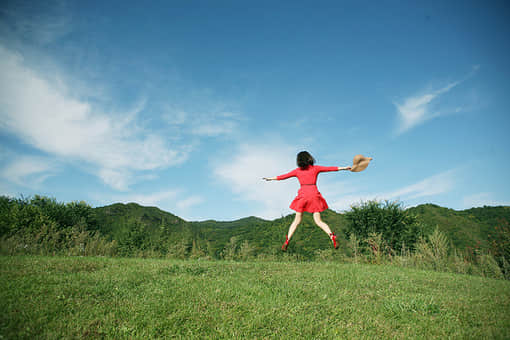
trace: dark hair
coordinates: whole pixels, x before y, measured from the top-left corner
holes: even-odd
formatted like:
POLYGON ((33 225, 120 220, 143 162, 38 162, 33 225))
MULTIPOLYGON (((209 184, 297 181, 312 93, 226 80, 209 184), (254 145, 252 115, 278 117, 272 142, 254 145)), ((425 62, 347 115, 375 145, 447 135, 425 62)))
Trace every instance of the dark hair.
POLYGON ((311 154, 306 151, 302 151, 298 153, 296 162, 298 166, 302 169, 306 169, 309 166, 314 165, 315 161, 315 160, 311 155, 311 154))

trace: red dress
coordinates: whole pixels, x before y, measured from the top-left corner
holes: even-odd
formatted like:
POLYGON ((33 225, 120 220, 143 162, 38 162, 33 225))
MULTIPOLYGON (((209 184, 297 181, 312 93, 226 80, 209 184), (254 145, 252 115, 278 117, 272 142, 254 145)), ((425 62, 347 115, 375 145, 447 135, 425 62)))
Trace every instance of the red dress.
POLYGON ((316 183, 317 177, 320 172, 334 171, 338 171, 338 167, 309 166, 305 169, 297 168, 286 174, 277 176, 277 180, 281 180, 293 177, 297 177, 301 185, 297 195, 290 205, 291 209, 297 212, 308 212, 312 213, 317 212, 321 212, 328 209, 328 205, 317 188, 316 183))

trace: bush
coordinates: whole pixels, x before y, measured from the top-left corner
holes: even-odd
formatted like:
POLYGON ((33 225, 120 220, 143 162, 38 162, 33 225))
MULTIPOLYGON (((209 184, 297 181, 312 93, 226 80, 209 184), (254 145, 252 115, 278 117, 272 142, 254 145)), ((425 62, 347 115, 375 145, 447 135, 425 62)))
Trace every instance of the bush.
POLYGON ((380 264, 387 249, 385 242, 382 237, 381 233, 371 233, 365 241, 369 256, 372 263, 380 264))
POLYGON ((504 276, 498 264, 494 258, 490 253, 484 253, 479 256, 478 262, 480 269, 482 275, 486 277, 496 278, 498 279, 502 279, 505 277, 504 276))
POLYGON ((508 264, 510 261, 510 227, 507 222, 502 222, 491 231, 488 236, 490 245, 490 251, 496 260, 501 270, 507 278, 510 277, 509 269, 508 268, 508 264))
POLYGON ((353 234, 359 239, 368 240, 371 234, 380 234, 384 243, 393 249, 399 252, 404 244, 408 247, 412 248, 420 236, 424 236, 422 224, 418 220, 416 216, 409 213, 403 209, 401 203, 386 201, 384 203, 376 201, 366 201, 359 204, 351 206, 351 211, 346 212, 345 216, 348 222, 346 233, 347 237, 353 234))
POLYGON ((357 263, 360 255, 360 241, 357 237, 356 234, 353 233, 349 235, 348 242, 348 247, 352 253, 353 259, 354 257, 354 262, 357 263))
POLYGON ((439 270, 443 270, 447 268, 448 256, 448 240, 446 236, 436 228, 433 233, 426 238, 421 238, 416 244, 415 257, 418 262, 418 266, 429 269, 439 270))

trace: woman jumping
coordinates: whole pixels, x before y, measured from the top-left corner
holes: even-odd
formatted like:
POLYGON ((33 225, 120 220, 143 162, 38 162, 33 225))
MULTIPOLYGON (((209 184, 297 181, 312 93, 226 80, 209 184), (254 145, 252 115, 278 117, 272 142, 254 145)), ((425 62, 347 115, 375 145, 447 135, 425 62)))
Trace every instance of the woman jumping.
POLYGON ((320 213, 328 208, 326 201, 318 190, 316 184, 317 177, 320 172, 336 171, 343 170, 351 170, 351 166, 345 167, 327 167, 314 165, 315 160, 307 151, 303 151, 297 154, 297 168, 286 174, 275 177, 267 178, 262 178, 267 181, 276 180, 283 180, 292 177, 297 177, 301 186, 296 197, 289 207, 297 212, 286 236, 286 240, 282 247, 282 251, 286 251, 289 243, 289 241, 301 221, 303 212, 308 212, 313 213, 314 222, 323 230, 328 234, 333 243, 334 249, 338 248, 336 236, 331 230, 328 225, 321 220, 320 213))

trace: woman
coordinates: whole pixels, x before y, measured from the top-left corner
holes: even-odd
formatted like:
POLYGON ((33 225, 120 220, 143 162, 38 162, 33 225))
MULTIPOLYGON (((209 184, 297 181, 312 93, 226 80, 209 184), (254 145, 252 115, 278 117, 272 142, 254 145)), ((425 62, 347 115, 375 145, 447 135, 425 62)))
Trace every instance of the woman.
POLYGON ((314 166, 315 160, 307 151, 303 151, 297 154, 297 168, 286 174, 269 178, 262 178, 267 181, 276 180, 283 180, 292 177, 297 177, 301 185, 298 194, 289 207, 297 212, 286 236, 286 240, 282 247, 282 251, 286 251, 289 243, 289 241, 302 219, 303 212, 308 212, 313 213, 314 222, 323 230, 327 233, 333 243, 334 248, 338 249, 338 244, 336 240, 336 236, 331 230, 328 225, 321 220, 320 213, 328 208, 327 203, 318 190, 316 185, 317 177, 320 172, 347 170, 351 170, 351 167, 334 167, 314 166))

